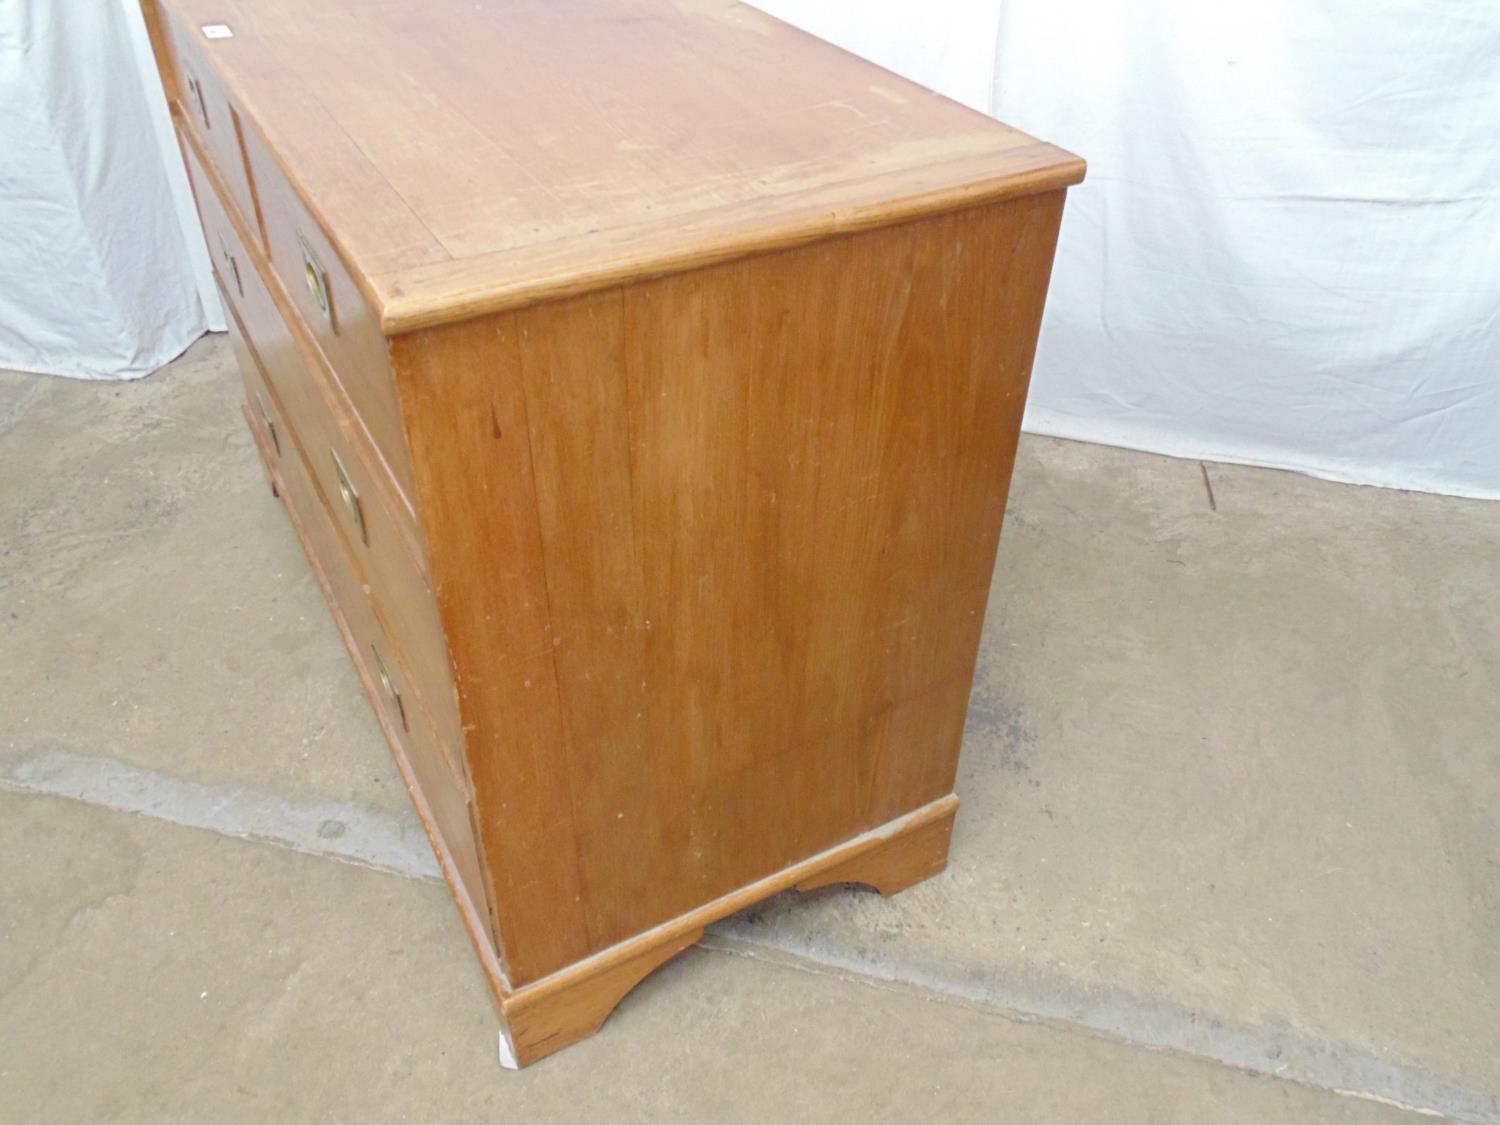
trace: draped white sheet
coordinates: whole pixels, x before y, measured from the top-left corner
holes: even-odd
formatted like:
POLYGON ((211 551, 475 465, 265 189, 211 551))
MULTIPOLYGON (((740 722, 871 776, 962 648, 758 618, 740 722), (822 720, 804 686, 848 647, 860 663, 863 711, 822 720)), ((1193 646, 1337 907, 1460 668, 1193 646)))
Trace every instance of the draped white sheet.
POLYGON ((209 279, 207 260, 159 89, 140 52, 149 50, 135 0, 15 0, 0 4, 0 367, 94 379, 131 378, 151 373, 211 327, 222 327, 209 279))
POLYGON ((1500 2, 1435 4, 1421 0, 1272 0, 1250 5, 1181 0, 939 0, 848 4, 819 0, 757 0, 759 6, 973 106, 978 71, 990 68, 994 115, 1087 157, 1090 177, 1069 198, 1026 421, 1028 430, 1191 457, 1279 466, 1338 480, 1500 498, 1500 2), (987 27, 999 30, 993 55, 981 50, 987 27))
MULTIPOLYGON (((1313 7, 1287 0, 1228 6, 1192 0, 758 0, 761 7, 942 92, 1080 153, 1090 161, 1089 180, 1070 194, 1026 422, 1029 430, 1186 456, 1294 468, 1337 480, 1500 498, 1500 1, 1330 0, 1313 7)), ((12 0, 0 10, 0 365, 97 378, 139 376, 170 358, 207 327, 222 327, 204 253, 133 0, 12 0)))

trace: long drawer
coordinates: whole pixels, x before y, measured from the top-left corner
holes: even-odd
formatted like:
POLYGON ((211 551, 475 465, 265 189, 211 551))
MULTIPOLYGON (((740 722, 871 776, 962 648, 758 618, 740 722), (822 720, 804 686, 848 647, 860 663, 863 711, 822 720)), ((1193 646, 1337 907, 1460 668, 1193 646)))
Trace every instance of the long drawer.
POLYGON ((361 448, 357 428, 296 329, 289 324, 259 275, 259 265, 226 213, 191 143, 183 145, 201 216, 227 300, 288 417, 286 429, 305 455, 315 486, 339 524, 381 614, 400 643, 418 685, 433 712, 457 773, 463 773, 457 700, 435 599, 421 566, 421 549, 377 467, 371 465, 361 448))
POLYGON ((333 609, 350 652, 392 745, 405 760, 472 903, 483 917, 487 900, 481 876, 466 789, 453 775, 419 691, 410 689, 406 665, 375 613, 337 527, 329 519, 300 452, 286 439, 292 430, 243 331, 231 313, 231 331, 247 395, 246 419, 333 609))

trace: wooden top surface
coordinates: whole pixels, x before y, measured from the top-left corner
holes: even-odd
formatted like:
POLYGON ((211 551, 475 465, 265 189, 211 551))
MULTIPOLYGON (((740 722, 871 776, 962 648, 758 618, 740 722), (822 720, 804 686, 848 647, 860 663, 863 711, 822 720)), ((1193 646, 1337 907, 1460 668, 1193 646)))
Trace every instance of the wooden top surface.
POLYGON ((391 333, 681 269, 979 201, 1065 186, 1082 179, 1084 162, 732 0, 164 0, 271 145, 391 333), (198 30, 207 24, 229 25, 233 37, 207 39, 198 30))

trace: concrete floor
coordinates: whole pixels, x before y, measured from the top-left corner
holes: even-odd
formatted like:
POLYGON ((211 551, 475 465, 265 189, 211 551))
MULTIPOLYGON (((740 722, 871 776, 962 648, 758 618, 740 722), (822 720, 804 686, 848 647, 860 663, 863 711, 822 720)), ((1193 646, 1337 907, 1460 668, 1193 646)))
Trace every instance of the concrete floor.
POLYGON ((948 873, 895 899, 842 890, 782 898, 730 921, 627 998, 602 1035, 522 1073, 501 1072, 483 981, 320 596, 240 425, 231 353, 220 336, 141 384, 95 384, 0 374, 0 1121, 474 1120, 513 1111, 537 1120, 1378 1121, 1413 1117, 1402 1105, 1470 1121, 1500 1122, 1500 534, 1500 505, 1328 484, 1278 472, 1212 465, 1213 509, 1199 464, 1039 438, 1023 440, 958 781, 963 800, 948 873))

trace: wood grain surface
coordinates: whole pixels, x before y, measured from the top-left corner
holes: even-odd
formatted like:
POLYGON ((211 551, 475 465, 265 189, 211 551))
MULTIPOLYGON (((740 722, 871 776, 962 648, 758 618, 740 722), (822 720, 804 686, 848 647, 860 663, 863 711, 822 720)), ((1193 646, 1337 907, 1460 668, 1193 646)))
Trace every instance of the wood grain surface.
POLYGON ((426 0, 319 0, 163 0, 187 30, 222 22, 233 36, 196 42, 332 238, 387 332, 394 332, 593 288, 645 273, 670 271, 1003 196, 1064 186, 1082 178, 1082 161, 732 0, 426 0))
POLYGON ((482 837, 494 871, 505 958, 514 981, 524 982, 950 792, 1062 196, 1056 191, 401 337, 393 342, 436 588, 455 668, 482 837))
POLYGON ((632 984, 725 915, 788 887, 854 881, 891 893, 943 870, 957 801, 952 792, 976 654, 1066 186, 1082 178, 1083 162, 728 0, 142 0, 247 381, 247 422, 307 552, 451 885, 521 1066, 594 1031, 632 984))

